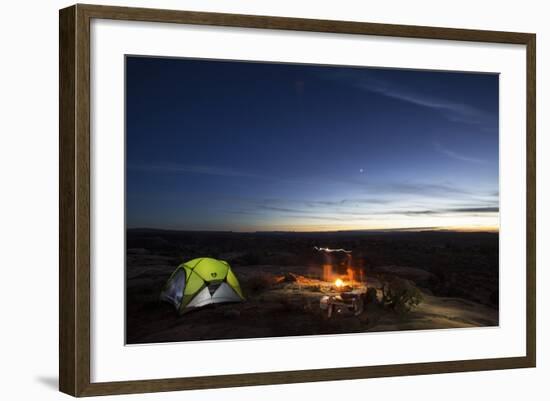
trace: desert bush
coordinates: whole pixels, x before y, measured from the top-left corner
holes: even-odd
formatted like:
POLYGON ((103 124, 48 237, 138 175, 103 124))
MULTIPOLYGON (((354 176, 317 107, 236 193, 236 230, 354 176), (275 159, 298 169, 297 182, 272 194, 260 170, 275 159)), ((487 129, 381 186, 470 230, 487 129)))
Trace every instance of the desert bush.
POLYGON ((368 304, 376 304, 378 301, 377 295, 377 291, 375 288, 371 287, 369 287, 366 292, 365 297, 365 303, 368 304))
POLYGON ((397 277, 389 277, 382 281, 383 284, 382 289, 382 304, 387 307, 399 313, 408 312, 420 304, 423 299, 422 293, 411 281, 397 277))

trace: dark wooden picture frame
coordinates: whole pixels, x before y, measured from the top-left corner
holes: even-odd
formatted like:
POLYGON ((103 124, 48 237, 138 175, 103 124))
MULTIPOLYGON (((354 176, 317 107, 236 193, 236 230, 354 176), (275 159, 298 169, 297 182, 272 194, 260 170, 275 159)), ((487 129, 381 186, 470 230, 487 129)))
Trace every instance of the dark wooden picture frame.
POLYGON ((62 392, 75 396, 85 396, 273 384, 397 376, 469 371, 534 367, 536 363, 536 313, 535 238, 536 233, 535 142, 535 52, 536 34, 381 24, 259 16, 85 5, 79 4, 60 10, 59 22, 60 36, 60 102, 59 106, 60 142, 60 198, 59 209, 60 220, 59 367, 59 387, 62 392), (90 22, 93 18, 251 28, 256 28, 382 36, 518 44, 526 46, 527 96, 526 140, 527 144, 526 289, 526 356, 501 358, 307 370, 147 380, 91 383, 90 378, 90 114, 90 22))

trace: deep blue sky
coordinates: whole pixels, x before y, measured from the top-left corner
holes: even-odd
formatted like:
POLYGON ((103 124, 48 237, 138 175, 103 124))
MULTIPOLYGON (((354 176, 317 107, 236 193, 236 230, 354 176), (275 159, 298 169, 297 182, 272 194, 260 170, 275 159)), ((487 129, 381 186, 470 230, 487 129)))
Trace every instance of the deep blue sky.
POLYGON ((498 224, 498 75, 385 69, 140 57, 126 57, 127 226, 199 230, 265 231, 278 230, 310 231, 348 229, 431 227, 448 227, 472 229, 495 228, 498 224))

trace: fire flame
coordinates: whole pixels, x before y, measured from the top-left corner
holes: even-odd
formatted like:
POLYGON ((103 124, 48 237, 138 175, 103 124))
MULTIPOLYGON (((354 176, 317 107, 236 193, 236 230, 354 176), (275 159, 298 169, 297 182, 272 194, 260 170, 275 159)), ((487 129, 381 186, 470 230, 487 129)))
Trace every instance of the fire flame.
POLYGON ((335 280, 335 286, 338 288, 340 288, 344 286, 344 283, 342 279, 339 278, 335 280))

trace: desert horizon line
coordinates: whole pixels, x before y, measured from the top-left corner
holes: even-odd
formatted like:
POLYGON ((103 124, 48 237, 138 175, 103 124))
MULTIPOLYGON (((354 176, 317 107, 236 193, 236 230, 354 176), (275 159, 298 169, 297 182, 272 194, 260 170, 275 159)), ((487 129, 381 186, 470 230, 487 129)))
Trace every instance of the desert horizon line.
POLYGON ((360 232, 431 232, 435 231, 442 232, 486 233, 499 233, 499 226, 493 226, 465 227, 455 226, 435 226, 431 227, 413 227, 391 228, 377 228, 355 229, 301 230, 291 230, 287 229, 273 230, 234 230, 194 229, 172 228, 148 227, 126 227, 126 230, 138 230, 167 231, 213 233, 239 233, 243 234, 252 233, 325 233, 360 232))

